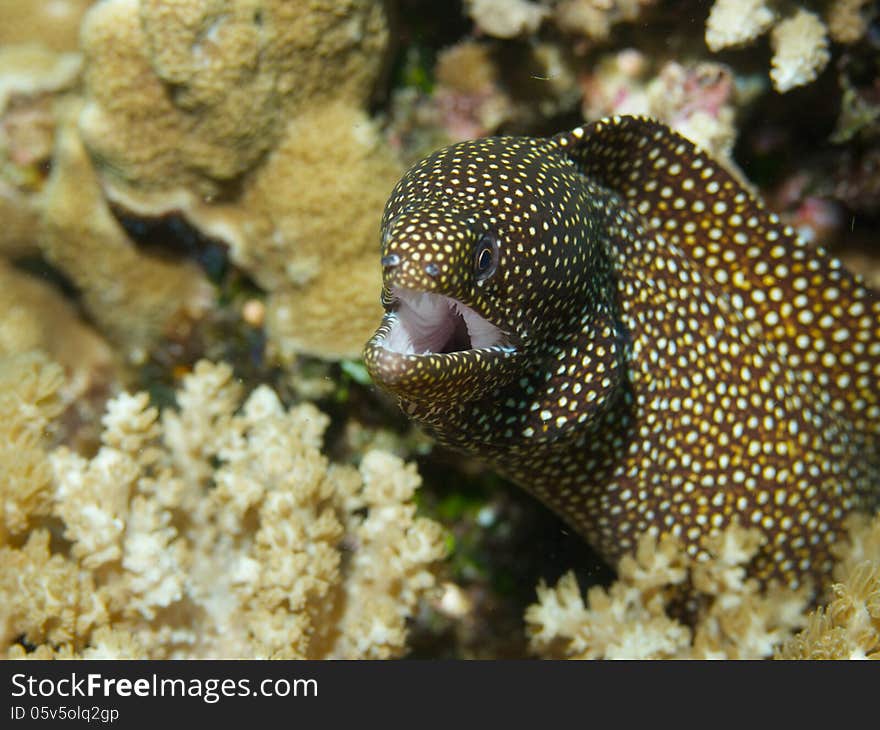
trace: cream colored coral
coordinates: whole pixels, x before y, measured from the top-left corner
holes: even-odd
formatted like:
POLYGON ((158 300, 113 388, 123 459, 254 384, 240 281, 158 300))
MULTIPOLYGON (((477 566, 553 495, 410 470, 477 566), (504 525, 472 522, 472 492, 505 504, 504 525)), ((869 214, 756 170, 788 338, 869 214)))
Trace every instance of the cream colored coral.
POLYGON ((57 364, 51 362, 39 351, 0 355, 0 466, 2 473, 0 480, 0 546, 22 535, 38 520, 47 516, 51 508, 51 471, 47 460, 45 440, 52 419, 60 414, 64 406, 59 394, 63 386, 63 372, 57 364))
POLYGON ((603 40, 608 37, 613 26, 617 23, 636 20, 644 8, 654 3, 656 0, 563 0, 554 6, 554 14, 557 25, 564 31, 581 35, 594 40, 603 40))
POLYGON ((542 583, 538 586, 538 602, 527 609, 526 617, 532 650, 542 656, 572 658, 761 658, 771 656, 775 648, 806 621, 803 613, 812 593, 807 586, 795 591, 773 585, 762 591, 756 580, 746 578, 745 567, 760 547, 760 534, 733 525, 712 536, 705 544, 707 560, 695 560, 687 556, 676 541, 666 536, 659 543, 651 533, 640 538, 635 555, 623 558, 618 567, 618 580, 609 588, 591 587, 584 603, 573 575, 569 573, 552 590, 542 583), (672 606, 686 594, 698 609, 693 628, 679 622, 672 614, 672 606))
MULTIPOLYGON (((100 448, 90 459, 59 446, 49 457, 53 475, 43 492, 66 540, 50 547, 48 533, 37 525, 24 546, 0 548, 0 634, 8 656, 21 656, 23 649, 12 642, 23 634, 38 656, 133 657, 393 657, 406 651, 406 623, 435 582, 432 565, 446 554, 445 537, 438 524, 416 516, 412 499, 420 481, 413 467, 383 452, 366 453, 360 468, 330 465, 319 449, 329 419, 309 403, 287 409, 268 386, 257 387, 245 400, 229 366, 200 362, 178 390, 178 409, 158 413, 145 394, 118 394, 107 405, 100 448), (27 593, 17 588, 18 574, 30 580, 27 593)), ((28 402, 43 402, 43 389, 34 387, 28 402)), ((45 506, 30 513, 29 522, 47 517, 45 506)))
POLYGON ((810 616, 806 627, 797 635, 789 639, 776 654, 781 659, 880 659, 880 513, 876 513, 872 520, 863 515, 856 515, 848 519, 849 539, 837 548, 836 553, 840 560, 834 571, 836 583, 832 586, 830 599, 826 606, 816 609, 810 616))
POLYGON ((96 592, 93 577, 89 571, 81 569, 74 561, 50 550, 50 535, 48 529, 39 529, 30 533, 26 543, 19 549, 0 546, 0 646, 11 647, 19 636, 24 636, 28 643, 37 646, 46 643, 50 646, 61 644, 75 644, 78 637, 87 636, 94 629, 107 621, 107 613, 101 596, 96 592))
POLYGON ((842 43, 853 43, 859 40, 865 33, 868 25, 866 12, 871 0, 832 0, 827 12, 827 21, 829 34, 833 40, 842 43))
POLYGON ((771 43, 774 52, 770 76, 775 89, 781 93, 813 81, 826 66, 830 58, 826 28, 818 16, 801 8, 792 16, 778 23, 771 32, 771 43))
POLYGON ((705 40, 710 50, 714 52, 730 47, 743 45, 755 39, 767 31, 775 20, 775 14, 768 6, 767 0, 715 0, 706 23, 705 40))
POLYGON ((547 9, 536 3, 525 0, 467 0, 467 11, 476 24, 488 35, 499 38, 510 38, 533 33, 537 30, 548 13, 547 9))
POLYGON ((640 541, 636 557, 628 557, 621 563, 621 579, 608 590, 595 586, 588 591, 586 604, 582 599, 573 573, 566 574, 552 590, 542 582, 538 587, 538 602, 527 609, 526 616, 532 651, 545 656, 585 659, 608 658, 670 658, 680 655, 690 645, 691 633, 687 628, 665 614, 663 594, 657 589, 681 584, 687 576, 681 549, 674 540, 666 538, 658 545, 653 536, 647 536, 640 541))

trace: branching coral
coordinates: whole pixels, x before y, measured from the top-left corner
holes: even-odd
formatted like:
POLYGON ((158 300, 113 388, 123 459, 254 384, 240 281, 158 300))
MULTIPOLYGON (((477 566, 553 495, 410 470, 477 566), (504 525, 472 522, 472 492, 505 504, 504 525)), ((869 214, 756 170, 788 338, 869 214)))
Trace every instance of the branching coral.
POLYGON ((867 7, 869 3, 864 0, 831 0, 827 3, 825 21, 817 14, 804 8, 798 8, 792 13, 785 13, 783 4, 765 0, 715 0, 706 24, 705 41, 710 50, 715 51, 748 44, 771 29, 771 44, 773 51, 770 76, 776 91, 784 92, 809 83, 816 79, 830 60, 829 38, 842 43, 853 43, 863 36, 867 28, 867 7))
POLYGON ((554 8, 554 14, 557 25, 564 31, 584 36, 592 40, 601 41, 608 37, 613 26, 622 22, 632 22, 637 20, 644 8, 653 4, 657 0, 561 0, 554 8))
POLYGON ((828 31, 832 39, 841 43, 854 43, 864 36, 868 27, 868 13, 871 12, 876 15, 877 11, 876 4, 871 8, 872 4, 871 0, 836 0, 830 4, 827 14, 828 31))
POLYGON ((652 4, 657 0, 540 0, 536 3, 529 0, 467 0, 467 12, 482 32, 497 38, 512 38, 535 33, 545 19, 551 18, 558 28, 566 32, 596 41, 606 40, 613 26, 619 23, 636 20, 644 8, 652 4))
POLYGON ((771 42, 774 52, 770 76, 776 89, 781 93, 806 84, 814 80, 825 67, 830 59, 826 29, 817 15, 802 9, 792 16, 778 23, 771 32, 771 42))
POLYGON ((803 613, 812 594, 806 585, 797 591, 771 584, 763 591, 757 581, 746 577, 746 567, 761 545, 759 532, 733 526, 707 540, 708 561, 693 561, 672 538, 665 537, 658 542, 650 533, 640 539, 635 556, 623 557, 618 567, 618 580, 610 588, 592 587, 584 603, 572 572, 563 577, 554 588, 538 585, 538 602, 529 607, 526 616, 532 650, 540 656, 562 658, 758 658, 770 657, 775 647, 804 623, 803 613), (693 627, 675 618, 685 596, 694 611, 693 627))
MULTIPOLYGON (((178 392, 179 410, 159 414, 144 394, 121 394, 108 402, 99 451, 89 459, 60 446, 43 461, 38 500, 21 508, 36 526, 22 547, 6 546, 0 565, 0 632, 10 657, 23 654, 14 637, 24 636, 27 646, 38 646, 38 655, 129 656, 390 657, 406 651, 406 620, 435 581, 431 565, 446 554, 443 531, 435 523, 415 516, 412 497, 420 482, 414 468, 381 451, 365 454, 360 470, 328 464, 318 449, 328 419, 310 404, 284 409, 273 391, 261 385, 245 399, 228 366, 200 362, 178 392), (63 541, 55 545, 38 523, 50 514, 63 524, 63 541), (18 575, 32 576, 25 594, 17 588, 18 575)), ((33 388, 32 401, 43 402, 45 388, 33 388)), ((13 515, 12 528, 20 532, 22 519, 13 515)))
POLYGON ((837 582, 832 586, 830 600, 826 606, 818 609, 810 615, 806 628, 783 645, 776 655, 781 659, 856 659, 867 658, 880 659, 880 512, 871 521, 861 514, 850 518, 849 528, 850 540, 837 551, 841 561, 835 568, 834 577, 837 582))
POLYGON ((478 27, 489 35, 499 38, 509 38, 534 33, 548 13, 548 9, 528 0, 467 0, 467 11, 478 27))
POLYGON ((63 407, 59 393, 63 383, 63 372, 59 366, 50 362, 41 353, 31 353, 0 356, 0 463, 2 470, 0 481, 0 546, 23 535, 30 526, 33 519, 48 516, 51 503, 51 474, 46 459, 44 437, 51 419, 58 415, 63 407))
POLYGON ((766 0, 715 0, 706 23, 705 40, 710 50, 716 52, 725 48, 743 45, 756 39, 771 27, 776 17, 766 0))

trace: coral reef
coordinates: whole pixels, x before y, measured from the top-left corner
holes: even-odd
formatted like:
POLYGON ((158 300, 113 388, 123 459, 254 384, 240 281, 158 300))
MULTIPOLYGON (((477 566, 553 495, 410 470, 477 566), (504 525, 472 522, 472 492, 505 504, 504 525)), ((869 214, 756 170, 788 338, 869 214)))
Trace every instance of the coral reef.
POLYGON ((863 514, 850 518, 849 541, 838 550, 840 561, 834 572, 836 583, 832 586, 830 599, 826 606, 818 608, 810 615, 806 627, 795 636, 787 640, 775 654, 780 659, 880 659, 880 513, 870 519, 863 514))
POLYGON ((866 515, 854 515, 847 521, 848 539, 835 549, 838 559, 829 603, 810 612, 812 593, 807 585, 795 591, 775 584, 762 587, 744 571, 760 544, 760 533, 733 525, 707 538, 708 561, 692 561, 674 540, 642 536, 635 555, 623 558, 618 567, 618 580, 608 588, 591 587, 584 601, 573 573, 566 573, 552 589, 542 581, 537 588, 538 601, 527 609, 526 618, 532 650, 542 657, 581 659, 596 658, 811 659, 880 658, 880 512, 871 519, 866 515), (691 609, 686 621, 681 618, 682 605, 691 609))
POLYGON ((115 356, 108 344, 89 326, 82 321, 78 313, 65 298, 50 286, 36 278, 16 270, 0 259, 0 311, 3 315, 0 325, 0 356, 10 356, 35 350, 43 351, 64 368, 67 375, 65 390, 67 400, 83 394, 91 387, 108 380, 114 367, 115 356))
POLYGON ((542 21, 548 13, 548 9, 528 0, 467 0, 467 9, 470 15, 479 28, 489 35, 499 38, 513 38, 521 35, 534 33, 540 26, 542 21))
POLYGON ((17 256, 36 251, 40 216, 39 192, 45 177, 43 169, 51 158, 55 124, 54 97, 69 91, 76 85, 81 67, 79 55, 72 53, 57 53, 34 44, 4 45, 0 41, 0 216, 4 222, 0 235, 0 255, 17 256))
POLYGON ((559 30, 596 41, 607 40, 613 26, 619 23, 636 20, 644 7, 652 5, 656 0, 542 0, 536 3, 525 0, 466 0, 467 11, 480 30, 493 37, 507 39, 535 33, 545 19, 551 18, 559 30))
POLYGON ((817 15, 801 8, 795 15, 778 23, 771 32, 771 45, 774 51, 770 76, 777 91, 785 92, 798 86, 802 86, 816 79, 818 75, 825 67, 830 59, 826 29, 817 15))
MULTIPOLYGON (((42 256, 64 274, 81 291, 84 304, 101 331, 119 347, 123 358, 140 362, 159 337, 181 328, 200 316, 213 300, 213 294, 196 266, 162 261, 137 249, 111 212, 90 161, 76 133, 76 118, 80 104, 77 93, 82 63, 77 53, 57 53, 37 45, 13 45, 0 49, 0 209, 5 224, 0 234, 0 253, 11 259, 27 256, 42 256)), ((83 327, 63 327, 72 317, 61 314, 56 325, 41 314, 49 339, 64 331, 64 351, 36 340, 30 344, 43 347, 67 366, 79 352, 95 351, 94 335, 78 343, 75 336, 86 331, 83 327)), ((57 296, 53 308, 61 313, 63 308, 57 296)), ((48 303, 48 294, 39 298, 40 305, 48 303)), ((28 294, 28 300, 36 306, 38 299, 28 294)), ((6 321, 7 332, 13 327, 13 321, 6 321)), ((22 335, 33 340, 34 333, 22 335)))
POLYGON ((311 404, 284 409, 273 390, 261 385, 245 398, 229 367, 200 361, 178 390, 178 409, 157 413, 144 393, 121 393, 106 404, 100 448, 90 459, 61 446, 47 452, 37 441, 44 426, 57 412, 53 395, 62 383, 59 368, 34 355, 0 363, 0 404, 6 436, 19 453, 2 455, 19 476, 5 482, 4 545, 0 550, 0 635, 7 656, 164 657, 339 657, 384 658, 406 651, 406 621, 435 583, 432 565, 446 554, 445 536, 437 523, 416 516, 412 498, 420 480, 413 467, 386 453, 374 450, 364 455, 359 469, 329 464, 318 448, 328 419, 311 404), (63 525, 63 540, 50 539, 51 518, 63 525))
POLYGON ((75 51, 78 46, 80 22, 84 13, 96 0, 32 0, 25 2, 18 0, 0 0, 0 46, 23 43, 38 43, 49 49, 56 51, 75 51))
POLYGON ((573 573, 567 573, 552 589, 542 582, 538 587, 538 602, 527 608, 526 617, 533 652, 548 658, 715 658, 750 659, 771 657, 775 647, 805 622, 804 612, 811 598, 811 590, 807 585, 795 590, 772 584, 765 589, 753 578, 746 578, 746 567, 757 551, 762 539, 759 532, 733 525, 707 538, 705 547, 709 557, 704 561, 692 560, 673 538, 662 538, 659 543, 651 533, 640 538, 635 556, 626 556, 618 564, 618 580, 608 589, 597 586, 589 589, 585 604, 573 573), (690 622, 675 617, 686 597, 695 614, 690 622))
POLYGON ((695 142, 734 169, 731 157, 736 137, 735 115, 738 110, 748 105, 754 99, 754 89, 735 87, 733 70, 722 64, 706 61, 682 64, 672 60, 655 69, 646 55, 634 49, 626 49, 603 58, 595 71, 582 79, 583 96, 582 111, 585 118, 591 120, 616 114, 641 114, 659 119, 695 142))
POLYGON ((876 5, 872 8, 871 0, 833 0, 827 10, 827 22, 829 34, 833 40, 842 43, 854 43, 863 37, 868 30, 869 12, 876 16, 877 10, 876 5))
POLYGON ((644 9, 654 4, 657 0, 563 0, 554 6, 554 14, 557 25, 561 30, 586 37, 595 41, 600 41, 608 38, 614 25, 624 22, 632 22, 638 19, 644 9))
MULTIPOLYGON (((0 546, 24 534, 33 521, 48 516, 51 506, 51 473, 46 457, 44 442, 49 424, 63 409, 59 392, 63 384, 63 370, 37 351, 0 356, 0 461, 4 475, 0 482, 0 546)), ((7 581, 15 574, 10 572, 4 561, 0 561, 7 581)))
POLYGON ((87 101, 79 120, 84 141, 98 165, 104 189, 113 201, 138 214, 181 213, 199 229, 229 245, 232 259, 275 295, 267 302, 271 339, 279 353, 309 352, 329 357, 356 356, 368 334, 367 322, 378 313, 379 268, 374 254, 376 226, 384 199, 401 171, 364 111, 384 55, 387 33, 382 5, 368 0, 318 1, 309 3, 224 1, 206 6, 200 2, 162 3, 149 0, 110 0, 93 8, 82 27, 87 101), (357 275, 350 281, 337 275, 340 266, 357 275))
POLYGON ((715 0, 711 3, 640 0, 467 0, 449 5, 407 0, 212 0, 0 0, 0 527, 0 654, 31 657, 396 657, 413 647, 416 656, 504 657, 543 656, 862 658, 880 656, 880 518, 853 518, 830 591, 809 605, 807 592, 761 587, 744 577, 755 536, 737 528, 713 540, 705 564, 647 536, 613 576, 559 523, 471 462, 455 461, 411 428, 369 384, 356 357, 379 315, 378 217, 402 166, 449 142, 496 134, 548 135, 606 115, 632 113, 658 117, 702 146, 769 202, 807 241, 834 248, 846 264, 880 287, 876 234, 880 202, 880 98, 876 48, 877 4, 864 0, 715 0), (598 582, 583 597, 572 574, 539 591, 523 633, 521 617, 540 575, 557 575, 561 563, 598 582), (416 458, 426 485, 417 494, 421 513, 443 521, 454 537, 415 512, 416 458), (439 567, 449 543, 454 559, 439 567))
POLYGON ((715 0, 706 23, 705 41, 710 50, 716 52, 726 48, 747 45, 771 29, 771 44, 773 51, 771 77, 775 89, 782 93, 814 81, 830 61, 829 39, 842 43, 854 43, 864 35, 868 26, 868 3, 864 0, 831 0, 827 3, 825 19, 803 7, 796 8, 792 13, 787 12, 787 5, 766 0, 715 0))
POLYGON ((200 272, 193 264, 166 261, 137 250, 111 212, 73 122, 78 106, 75 102, 63 116, 57 136, 53 170, 44 189, 40 244, 47 258, 70 277, 82 292, 84 302, 102 331, 123 348, 125 356, 133 362, 143 361, 150 345, 162 334, 167 334, 199 317, 213 300, 213 293, 200 272))

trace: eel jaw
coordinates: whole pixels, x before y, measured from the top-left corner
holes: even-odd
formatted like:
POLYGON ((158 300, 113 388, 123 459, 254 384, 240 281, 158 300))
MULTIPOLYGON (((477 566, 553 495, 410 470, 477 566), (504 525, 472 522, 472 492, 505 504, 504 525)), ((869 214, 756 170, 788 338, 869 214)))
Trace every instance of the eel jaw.
POLYGON ((392 310, 385 318, 389 328, 383 344, 390 351, 406 355, 427 355, 512 347, 509 337, 499 328, 466 305, 452 298, 439 294, 395 287, 392 291, 392 310))
POLYGON ((379 327, 364 349, 364 364, 376 384, 394 394, 402 401, 436 407, 440 404, 475 399, 509 382, 515 377, 522 365, 521 351, 512 337, 461 302, 443 295, 395 287, 386 292, 386 313, 379 327))

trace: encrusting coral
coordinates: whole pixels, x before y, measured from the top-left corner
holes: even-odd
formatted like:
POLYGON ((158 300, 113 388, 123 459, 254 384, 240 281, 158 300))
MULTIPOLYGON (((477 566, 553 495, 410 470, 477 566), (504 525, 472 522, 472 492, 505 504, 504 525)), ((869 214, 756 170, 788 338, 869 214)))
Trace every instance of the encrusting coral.
POLYGON ((380 310, 373 293, 379 285, 379 268, 374 256, 376 220, 401 169, 364 110, 385 54, 387 31, 383 6, 370 0, 317 0, 310 2, 226 0, 208 5, 192 0, 170 4, 148 0, 109 0, 92 8, 83 24, 86 103, 78 122, 85 142, 98 167, 108 197, 131 212, 154 216, 178 212, 204 233, 229 245, 232 259, 273 295, 267 300, 271 342, 280 353, 307 352, 329 357, 356 356, 369 333, 369 318, 380 310), (337 276, 342 265, 347 277, 337 276))
POLYGON ((96 0, 30 0, 26 2, 19 0, 0 0, 0 47, 7 44, 35 42, 55 51, 73 51, 78 47, 80 21, 84 13, 96 0))
POLYGON ((49 452, 34 439, 57 412, 51 405, 62 380, 59 369, 37 356, 25 356, 9 365, 0 360, 0 406, 7 437, 18 453, 3 456, 14 477, 5 481, 4 543, 0 553, 0 639, 7 656, 164 657, 345 657, 382 658, 401 655, 406 650, 406 621, 435 582, 431 566, 446 554, 445 535, 437 523, 416 516, 412 498, 420 480, 413 467, 384 452, 365 453, 359 469, 329 464, 318 448, 329 419, 309 403, 285 410, 272 389, 261 385, 245 398, 229 367, 201 361, 178 392, 178 409, 157 413, 144 393, 122 393, 108 401, 99 450, 89 459, 61 446, 49 452))
POLYGON ((40 192, 44 176, 43 169, 51 158, 55 123, 55 99, 76 87, 82 61, 76 53, 56 53, 36 44, 3 45, 0 40, 0 218, 3 222, 0 232, 0 254, 7 256, 27 255, 36 251, 40 217, 40 192))
MULTIPOLYGON (((45 258, 69 279, 82 294, 82 303, 100 329, 121 350, 122 359, 139 362, 160 337, 183 328, 206 310, 214 298, 200 271, 191 264, 166 262, 138 249, 111 212, 93 168, 76 131, 76 116, 81 102, 78 98, 82 61, 78 53, 58 53, 35 43, 0 47, 0 215, 4 223, 0 235, 0 253, 11 260, 23 257, 45 258)), ((7 318, 2 329, 9 335, 19 322, 35 326, 18 328, 17 339, 30 341, 22 346, 42 347, 65 365, 84 372, 91 369, 90 357, 97 354, 95 334, 77 341, 87 328, 78 323, 70 328, 73 313, 59 295, 47 290, 38 296, 35 284, 30 284, 24 301, 14 307, 18 316, 31 307, 32 315, 7 318), (47 342, 61 335, 61 349, 47 342), (90 353, 80 364, 72 364, 78 356, 90 353), (59 313, 54 322, 50 310, 59 313), (46 331, 41 343, 38 332, 46 331)), ((5 267, 2 278, 12 281, 15 272, 5 267)), ((17 278, 20 291, 27 279, 17 278)))
POLYGON ((52 287, 34 277, 19 271, 0 260, 0 310, 3 314, 0 324, 0 357, 35 350, 44 351, 55 361, 64 367, 66 372, 65 399, 70 400, 84 393, 93 385, 106 379, 114 365, 114 354, 106 342, 89 326, 83 322, 70 302, 52 287))
POLYGON ((194 264, 166 261, 138 250, 111 212, 73 122, 78 103, 72 101, 70 109, 63 113, 55 144, 54 167, 43 192, 42 219, 40 238, 41 247, 47 259, 67 274, 82 292, 84 304, 103 332, 120 346, 129 360, 139 362, 143 360, 150 345, 164 335, 200 316, 213 300, 213 293, 199 269, 194 264))

